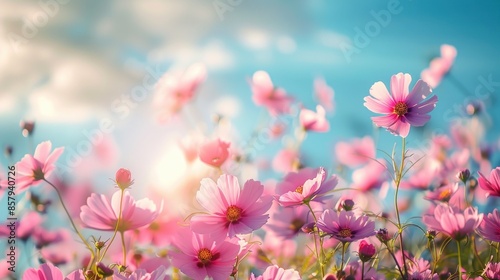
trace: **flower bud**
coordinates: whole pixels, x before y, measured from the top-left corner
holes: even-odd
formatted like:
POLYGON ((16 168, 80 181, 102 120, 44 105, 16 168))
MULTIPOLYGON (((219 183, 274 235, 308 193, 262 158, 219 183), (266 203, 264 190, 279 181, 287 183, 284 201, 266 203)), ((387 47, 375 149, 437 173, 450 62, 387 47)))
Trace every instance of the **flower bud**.
POLYGON ((383 228, 377 231, 376 236, 381 242, 385 244, 392 239, 390 237, 387 229, 383 228))
POLYGON ((123 190, 129 188, 134 182, 131 178, 131 173, 128 169, 122 168, 121 168, 116 172, 115 179, 116 185, 121 189, 123 190))
POLYGON ((354 207, 355 204, 353 200, 349 199, 347 199, 343 202, 342 207, 345 211, 351 211, 354 207))
POLYGON ((465 169, 461 171, 457 174, 458 179, 460 179, 465 185, 467 181, 470 177, 470 171, 467 169, 465 169))
POLYGON ((306 223, 306 224, 302 226, 301 230, 305 233, 310 233, 314 232, 315 223, 313 222, 309 222, 311 223, 306 223))
POLYGON ((364 240, 362 240, 359 245, 359 257, 362 262, 366 262, 368 261, 375 255, 376 251, 374 245, 368 243, 364 240))
POLYGON ((12 155, 13 151, 13 147, 9 145, 10 146, 6 146, 4 152, 7 158, 10 158, 12 155))
POLYGON ((22 131, 22 135, 25 137, 31 136, 34 130, 35 124, 34 122, 30 121, 21 121, 20 124, 22 131))
POLYGON ((328 274, 322 279, 325 280, 337 280, 336 276, 333 274, 328 274))
POLYGON ((105 265, 101 262, 98 262, 96 266, 98 274, 104 277, 108 277, 113 275, 114 271, 110 268, 105 265))

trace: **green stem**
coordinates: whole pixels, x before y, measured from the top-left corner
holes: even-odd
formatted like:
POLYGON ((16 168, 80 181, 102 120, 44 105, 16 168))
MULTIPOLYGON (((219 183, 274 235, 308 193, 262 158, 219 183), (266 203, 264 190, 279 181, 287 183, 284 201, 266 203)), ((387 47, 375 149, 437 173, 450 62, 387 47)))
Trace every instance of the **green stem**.
POLYGON ((458 270, 459 280, 463 279, 462 278, 462 274, 461 267, 462 269, 461 253, 460 242, 461 241, 457 240, 458 259, 458 270))
POLYGON ((127 267, 126 266, 126 255, 127 253, 126 248, 124 235, 124 231, 122 229, 120 232, 122 244, 123 258, 123 266, 127 267))
MULTIPOLYGON (((400 184, 403 176, 406 144, 406 140, 403 136, 402 141, 402 148, 401 161, 400 165, 399 170, 396 170, 396 174, 395 183, 396 187, 394 199, 395 210, 396 214, 397 220, 398 233, 400 241, 400 248, 402 252, 402 258, 405 275, 409 274, 408 273, 406 263, 406 258, 404 249, 403 236, 402 237, 403 230, 401 224, 400 215, 398 205, 398 196, 400 184)), ((403 279, 407 279, 405 278, 407 277, 403 276, 403 279)))
POLYGON ((386 243, 387 248, 389 252, 389 253, 392 257, 395 262, 399 272, 401 275, 403 280, 405 277, 400 265, 399 264, 395 256, 393 251, 391 250, 387 244, 386 243))
POLYGON ((346 248, 347 246, 345 245, 349 243, 347 242, 342 242, 342 249, 341 262, 340 271, 343 272, 344 268, 344 261, 346 248))
POLYGON ((101 262, 103 258, 104 258, 110 246, 113 242, 117 234, 121 221, 122 211, 122 207, 124 194, 124 190, 121 190, 120 202, 119 207, 119 213, 117 221, 113 235, 110 241, 107 245, 103 253, 98 261, 101 262))
POLYGON ((59 190, 56 188, 54 184, 44 178, 43 180, 51 186, 53 187, 57 194, 61 204, 67 215, 73 228, 79 237, 91 253, 91 260, 92 260, 94 256, 94 252, 92 248, 85 238, 83 236, 76 226, 63 200, 59 190))
POLYGON ((316 235, 314 238, 315 249, 317 258, 319 262, 321 278, 324 278, 325 274, 325 269, 324 256, 325 256, 323 248, 323 240, 320 234, 319 228, 317 226, 317 218, 309 202, 305 203, 309 209, 313 217, 315 224, 314 230, 317 235, 319 239, 320 247, 318 251, 316 240, 316 235))

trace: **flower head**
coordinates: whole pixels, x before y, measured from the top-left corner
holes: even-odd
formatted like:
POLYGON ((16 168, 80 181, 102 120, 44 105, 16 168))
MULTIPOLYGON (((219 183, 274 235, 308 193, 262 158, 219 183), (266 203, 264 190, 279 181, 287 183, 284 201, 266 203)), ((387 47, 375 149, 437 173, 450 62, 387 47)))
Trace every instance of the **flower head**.
MULTIPOLYGON (((121 191, 117 191, 113 195, 110 202, 103 194, 98 195, 94 193, 87 199, 87 204, 81 207, 80 217, 84 225, 89 228, 107 231, 114 231, 118 220, 118 216, 120 212, 120 201, 121 191)), ((125 231, 139 228, 147 225, 155 220, 161 210, 157 208, 154 202, 147 198, 135 201, 128 191, 125 191, 123 197, 121 222, 118 226, 118 231, 125 231)))
POLYGON ((498 196, 500 196, 500 167, 497 167, 491 171, 490 174, 489 179, 485 177, 482 173, 478 172, 479 174, 479 186, 486 191, 487 191, 487 195, 498 196))
POLYGON ((314 81, 314 94, 319 103, 320 104, 329 112, 334 110, 334 105, 333 101, 334 97, 334 90, 327 84, 323 78, 316 78, 314 81))
POLYGON ((150 273, 148 272, 144 269, 138 269, 129 275, 124 275, 119 273, 115 273, 113 277, 114 277, 114 280, 169 280, 170 278, 171 277, 167 275, 167 269, 162 265, 161 265, 155 269, 151 272, 150 273))
POLYGON ((454 60, 457 54, 457 50, 454 46, 443 44, 440 49, 441 55, 440 57, 434 58, 431 62, 429 67, 421 72, 421 79, 431 86, 432 88, 436 88, 441 81, 444 76, 449 72, 454 62, 454 60))
POLYGON ((179 251, 177 252, 173 251, 169 252, 172 258, 173 265, 181 270, 185 274, 191 278, 197 280, 202 280, 207 277, 215 279, 227 279, 231 274, 238 254, 240 249, 239 245, 225 240, 225 236, 221 235, 203 234, 203 235, 194 233, 184 229, 176 237, 174 241, 174 245, 179 251))
POLYGON ((207 164, 215 167, 219 167, 225 162, 229 155, 228 149, 230 144, 219 139, 215 139, 217 140, 210 141, 203 144, 200 148, 199 156, 201 161, 207 164))
POLYGON ((321 105, 317 105, 316 112, 306 109, 301 109, 299 116, 300 123, 302 128, 306 131, 324 132, 328 131, 330 127, 328 122, 325 117, 325 109, 321 105))
POLYGON ((500 279, 500 262, 496 263, 492 262, 488 262, 486 266, 484 271, 484 275, 489 279, 500 279))
POLYGON ((134 182, 135 181, 131 179, 131 173, 128 169, 122 168, 121 168, 116 172, 115 179, 116 185, 121 189, 123 190, 130 187, 134 182))
POLYGON ((305 168, 296 172, 292 172, 287 174, 282 182, 278 183, 277 188, 277 192, 279 196, 278 200, 281 205, 286 207, 293 206, 298 206, 313 200, 318 200, 319 198, 335 188, 338 182, 337 176, 332 175, 330 179, 326 180, 327 174, 323 168, 315 169, 309 168, 305 168))
MULTIPOLYGON (((52 145, 50 141, 46 141, 39 144, 36 148, 34 155, 26 154, 16 165, 17 174, 16 183, 16 190, 19 192, 23 191, 29 187, 38 183, 42 180, 49 177, 56 167, 55 163, 63 152, 65 148, 57 148, 51 153, 51 149, 52 145)), ((2 182, 2 186, 6 185, 6 182, 2 182)))
POLYGON ((215 232, 232 237, 238 234, 247 234, 262 227, 268 221, 269 215, 265 213, 271 208, 272 198, 269 196, 262 196, 264 188, 260 182, 249 179, 241 190, 238 180, 235 176, 225 174, 220 176, 216 183, 212 179, 206 178, 201 181, 201 188, 196 195, 196 199, 200 204, 209 214, 195 215, 191 220, 191 229, 195 232, 202 234, 213 233, 215 232))
POLYGON ((353 211, 343 211, 337 212, 328 208, 323 213, 319 219, 317 225, 319 229, 334 238, 342 242, 351 242, 375 235, 375 223, 366 216, 357 216, 353 211))
POLYGON ((477 231, 482 237, 488 240, 496 242, 500 242, 500 213, 498 209, 494 209, 492 213, 487 214, 487 215, 483 220, 477 231))
POLYGON ((288 113, 293 99, 289 96, 288 96, 284 90, 280 88, 276 88, 273 84, 267 72, 263 71, 258 71, 253 74, 252 79, 250 83, 253 94, 252 99, 256 105, 263 106, 268 109, 269 113, 274 116, 281 114, 288 113))
POLYGON ((286 269, 281 268, 276 265, 272 265, 272 266, 267 267, 263 274, 261 276, 255 277, 252 272, 250 279, 251 280, 300 280, 301 278, 299 274, 296 270, 292 269, 286 269))
POLYGON ((372 137, 366 136, 367 137, 351 139, 351 140, 347 142, 338 142, 335 146, 335 154, 339 163, 343 164, 350 167, 355 167, 362 164, 368 163, 374 159, 376 154, 375 145, 372 137))
POLYGON ((390 95, 385 85, 381 82, 376 82, 370 89, 370 96, 364 98, 365 101, 364 106, 375 113, 384 114, 384 116, 371 117, 373 121, 378 127, 383 127, 394 134, 403 137, 407 137, 411 126, 424 126, 430 119, 429 113, 433 110, 438 100, 437 95, 427 98, 432 91, 430 87, 423 80, 418 80, 411 92, 409 92, 409 85, 412 77, 408 74, 399 73, 391 77, 391 93, 390 95))
POLYGON ((456 240, 461 240, 474 231, 480 224, 483 218, 483 214, 479 214, 476 208, 469 207, 463 210, 444 204, 436 205, 433 215, 424 215, 423 220, 424 224, 426 224, 429 229, 444 233, 456 240))
POLYGON ((376 251, 375 246, 366 242, 365 240, 362 240, 359 245, 359 257, 361 261, 366 262, 368 261, 375 255, 376 251))

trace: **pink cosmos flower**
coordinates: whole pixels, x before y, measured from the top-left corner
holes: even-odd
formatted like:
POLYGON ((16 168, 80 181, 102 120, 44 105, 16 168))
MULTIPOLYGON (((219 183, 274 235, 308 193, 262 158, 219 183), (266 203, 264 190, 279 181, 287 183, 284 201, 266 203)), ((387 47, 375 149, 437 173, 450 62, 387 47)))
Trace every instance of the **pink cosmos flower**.
POLYGON ((381 82, 376 82, 370 89, 370 96, 364 98, 365 101, 364 106, 375 113, 384 114, 383 116, 372 117, 373 122, 379 127, 383 127, 393 134, 404 138, 408 136, 411 126, 422 126, 429 121, 430 117, 429 113, 434 109, 438 100, 437 95, 427 98, 432 91, 430 87, 422 80, 418 80, 411 92, 409 92, 409 85, 412 77, 408 74, 399 73, 391 77, 391 93, 390 95, 385 85, 381 82))
MULTIPOLYGON (((51 154, 52 145, 50 141, 46 141, 39 144, 36 148, 34 155, 26 154, 16 165, 16 190, 18 194, 26 189, 30 186, 37 184, 42 180, 49 177, 56 167, 55 163, 64 150, 64 148, 56 148, 51 154)), ((1 184, 5 186, 5 183, 1 184)))
POLYGON ((299 120, 302 128, 306 131, 325 132, 329 131, 330 126, 328 122, 325 117, 325 110, 321 105, 317 105, 316 112, 306 109, 301 109, 299 116, 299 120))
POLYGON ((252 99, 256 105, 263 106, 268 109, 269 113, 274 116, 281 114, 288 113, 290 109, 290 106, 293 100, 289 95, 288 97, 286 93, 283 89, 274 87, 274 86, 267 72, 263 71, 258 71, 253 74, 252 80, 250 83, 253 94, 252 99))
POLYGON ((486 265, 484 272, 484 275, 489 279, 500 279, 500 262, 495 263, 493 262, 488 262, 486 265))
POLYGON ((229 143, 220 140, 218 139, 204 143, 200 148, 199 155, 201 161, 209 165, 219 168, 227 159, 229 155, 229 151, 228 149, 230 145, 229 143))
POLYGON ((300 156, 299 152, 294 149, 289 148, 285 148, 285 149, 279 151, 275 156, 272 162, 273 169, 278 172, 287 173, 292 171, 298 167, 300 163, 300 156))
POLYGON ((157 219, 147 226, 134 231, 134 234, 138 242, 145 244, 152 244, 158 247, 163 246, 170 245, 176 229, 176 225, 182 222, 182 218, 172 215, 170 211, 162 211, 157 219))
POLYGON ((336 175, 332 175, 327 181, 327 172, 322 168, 317 169, 305 168, 296 172, 292 172, 287 174, 282 182, 278 183, 277 186, 278 202, 283 206, 287 207, 294 206, 298 206, 313 200, 318 200, 328 192, 334 189, 338 183, 338 179, 336 175))
MULTIPOLYGON (((43 221, 42 216, 38 212, 34 211, 30 211, 22 216, 21 218, 15 221, 16 238, 25 241, 34 235, 41 225, 43 221)), ((9 226, 10 222, 6 222, 0 226, 0 237, 6 237, 10 236, 10 232, 11 230, 9 226)))
POLYGON ((237 177, 231 175, 221 174, 216 184, 212 179, 206 178, 201 181, 201 188, 196 195, 196 199, 200 204, 209 214, 195 215, 191 220, 191 229, 195 232, 202 234, 213 233, 220 233, 233 237, 237 234, 247 234, 262 227, 267 222, 269 215, 265 213, 270 209, 272 202, 272 197, 268 196, 263 196, 264 187, 260 182, 249 179, 241 190, 237 177))
POLYGON ((282 237, 284 239, 290 239, 297 235, 297 234, 301 232, 301 228, 308 222, 313 221, 309 216, 309 210, 305 207, 283 208, 279 207, 274 213, 266 226, 268 228, 276 234, 276 236, 282 237))
POLYGON ((204 65, 200 64, 193 64, 183 73, 170 71, 163 75, 156 86, 154 100, 154 105, 158 113, 158 118, 160 122, 168 121, 171 117, 179 112, 184 106, 186 104, 193 99, 196 91, 200 85, 206 78, 206 69, 204 65))
POLYGON ((297 270, 291 269, 286 269, 281 268, 276 265, 272 265, 272 266, 267 267, 263 274, 261 276, 255 277, 253 273, 251 274, 250 279, 251 280, 300 280, 301 278, 297 270))
MULTIPOLYGON (((121 191, 117 191, 113 195, 110 202, 103 194, 98 195, 94 193, 87 199, 87 205, 82 206, 81 209, 80 217, 84 225, 89 228, 107 231, 114 231, 118 220, 121 191)), ((135 201, 128 191, 125 191, 122 206, 122 217, 121 224, 117 227, 120 232, 139 228, 147 225, 154 221, 161 211, 162 205, 159 210, 155 203, 151 200, 147 198, 135 201)))
POLYGON ((168 253, 172 256, 172 264, 181 270, 185 274, 191 278, 197 280, 202 280, 207 277, 211 277, 215 280, 224 280, 229 277, 233 269, 240 247, 237 243, 226 241, 224 235, 219 235, 205 234, 201 235, 183 229, 174 241, 174 246, 178 248, 179 252, 172 251, 168 253))
POLYGON ((483 214, 478 214, 478 210, 476 208, 468 207, 464 211, 446 204, 438 204, 434 210, 433 215, 424 215, 422 219, 429 229, 441 232, 457 240, 461 240, 471 233, 480 225, 483 218, 483 214))
POLYGON ((334 97, 334 90, 329 86, 328 86, 323 78, 316 78, 314 82, 314 94, 315 98, 319 101, 319 104, 323 106, 328 112, 330 112, 334 110, 334 105, 333 101, 334 97))
POLYGON ((423 199, 425 199, 430 201, 449 202, 453 194, 455 194, 458 190, 458 183, 454 183, 456 184, 450 184, 443 186, 441 186, 432 191, 427 192, 423 199))
POLYGON ((440 49, 441 53, 441 56, 433 59, 430 63, 429 68, 425 69, 421 72, 421 79, 431 86, 432 88, 436 88, 441 81, 444 76, 449 72, 454 62, 454 60, 457 54, 457 50, 454 46, 443 44, 440 49))
POLYGON ((497 167, 491 171, 490 175, 488 180, 482 173, 478 172, 479 174, 479 186, 483 189, 487 191, 488 195, 496 196, 500 196, 500 167, 497 167))
POLYGON ((496 242, 500 242, 500 213, 498 209, 494 209, 492 213, 487 214, 487 215, 483 220, 477 231, 482 237, 488 240, 496 242))
POLYGON ((38 280, 42 279, 47 280, 83 280, 85 279, 83 275, 81 270, 77 270, 71 273, 66 277, 64 277, 61 271, 51 263, 43 263, 38 269, 34 268, 28 268, 23 275, 22 280, 38 280))
POLYGON ((351 242, 375 235, 375 223, 366 216, 364 215, 358 216, 352 211, 346 211, 344 210, 337 212, 331 209, 326 209, 318 220, 317 225, 319 229, 334 238, 342 242, 351 242))
POLYGON ((342 164, 351 167, 355 167, 367 163, 371 161, 375 158, 375 146, 374 142, 372 138, 368 136, 365 137, 352 139, 347 142, 338 142, 335 146, 335 155, 338 161, 342 164))
MULTIPOLYGON (((362 267, 360 262, 358 261, 350 261, 346 266, 344 270, 348 275, 348 277, 352 277, 352 279, 362 279, 362 267)), ((376 270, 371 267, 372 266, 365 265, 364 270, 364 275, 363 279, 366 280, 381 280, 386 278, 382 275, 379 275, 376 270)))
POLYGON ((353 180, 352 188, 364 191, 367 191, 378 188, 386 181, 388 176, 386 171, 387 171, 382 159, 375 159, 378 161, 371 160, 368 164, 361 168, 356 170, 352 174, 352 182, 353 180))

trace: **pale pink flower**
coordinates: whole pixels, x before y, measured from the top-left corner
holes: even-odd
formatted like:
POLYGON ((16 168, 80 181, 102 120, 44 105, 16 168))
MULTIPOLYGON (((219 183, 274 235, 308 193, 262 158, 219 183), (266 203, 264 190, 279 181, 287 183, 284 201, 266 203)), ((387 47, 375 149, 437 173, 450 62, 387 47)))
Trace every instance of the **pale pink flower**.
POLYGON ((500 167, 496 167, 495 169, 491 170, 489 178, 486 178, 481 172, 477 172, 479 173, 479 186, 486 191, 487 191, 487 195, 498 196, 500 196, 500 167))
POLYGON ((322 168, 315 169, 309 168, 305 168, 296 172, 292 172, 287 174, 282 182, 277 184, 277 195, 279 196, 278 201, 281 205, 286 207, 293 206, 298 206, 314 200, 319 200, 329 192, 335 188, 338 182, 337 175, 332 175, 327 181, 327 172, 322 168))
POLYGON ((335 146, 335 155, 338 161, 342 164, 351 167, 356 167, 356 166, 370 162, 371 160, 375 158, 375 146, 374 142, 372 138, 368 136, 361 138, 355 138, 345 142, 338 142, 335 146))
POLYGON ((285 149, 280 150, 275 156, 272 162, 272 166, 274 170, 279 172, 286 173, 290 172, 294 170, 299 166, 300 162, 300 156, 299 152, 294 149, 289 148, 285 148, 285 149))
POLYGON ((482 237, 488 240, 496 242, 500 242, 500 214, 498 210, 499 209, 494 209, 492 213, 487 214, 487 215, 483 220, 477 231, 482 237))
POLYGON ((325 132, 329 131, 330 126, 328 122, 325 117, 325 110, 321 105, 317 105, 316 112, 308 109, 300 109, 299 119, 301 127, 306 131, 325 132))
POLYGON ((171 117, 179 112, 188 102, 192 100, 199 86, 206 78, 206 69, 204 65, 200 64, 193 64, 183 73, 170 71, 163 75, 156 86, 154 98, 154 105, 158 113, 158 119, 162 122, 168 121, 171 117))
MULTIPOLYGON (((361 279, 362 269, 361 263, 358 261, 350 261, 346 266, 344 270, 347 274, 349 276, 353 278, 354 279, 361 279)), ((382 276, 384 275, 379 275, 375 269, 368 265, 364 265, 364 279, 362 280, 381 280, 386 278, 382 276)))
POLYGON ((422 126, 430 120, 430 115, 428 115, 434 108, 438 100, 437 96, 428 97, 432 90, 425 82, 419 79, 410 93, 409 86, 412 77, 408 74, 399 73, 391 77, 391 93, 390 95, 385 85, 380 81, 375 83, 370 89, 370 96, 364 98, 365 101, 364 106, 373 112, 385 115, 383 116, 372 117, 373 122, 378 126, 386 128, 389 132, 404 138, 408 136, 411 126, 422 126))
POLYGON ((182 218, 172 215, 170 211, 163 211, 153 222, 146 227, 141 228, 133 232, 138 242, 145 244, 152 244, 158 247, 163 246, 170 245, 173 237, 176 230, 176 225, 182 222, 182 218))
MULTIPOLYGON (((87 200, 87 204, 81 207, 80 217, 84 225, 89 228, 107 231, 114 231, 117 223, 120 209, 120 201, 121 191, 117 191, 113 195, 110 202, 104 195, 93 193, 87 200)), ((118 231, 125 231, 139 228, 148 225, 155 220, 161 210, 157 208, 156 204, 148 198, 144 198, 140 200, 135 201, 128 191, 125 191, 123 198, 122 209, 122 217, 120 225, 118 227, 118 231)))
POLYGON ((272 265, 272 266, 267 267, 263 274, 262 275, 257 277, 252 273, 250 277, 250 280, 300 280, 301 278, 298 271, 297 271, 293 269, 286 269, 281 268, 276 265, 272 265))
POLYGON ((208 277, 218 280, 224 280, 228 279, 231 273, 240 249, 239 245, 235 243, 226 241, 224 235, 198 234, 183 229, 174 241, 174 245, 178 248, 179 252, 169 250, 169 254, 172 258, 172 265, 180 269, 185 274, 191 278, 197 280, 202 280, 208 277))
POLYGON ((206 142, 200 147, 199 156, 201 161, 209 165, 219 168, 227 159, 229 155, 229 149, 230 143, 225 142, 219 139, 214 140, 206 142))
MULTIPOLYGON (((41 180, 49 177, 56 167, 55 163, 63 152, 65 148, 56 148, 51 154, 52 145, 50 141, 46 141, 39 144, 36 148, 34 155, 26 154, 16 165, 16 193, 18 194, 33 185, 39 184, 41 180)), ((1 186, 7 186, 4 181, 1 186)))
POLYGON ((30 268, 24 272, 22 279, 25 280, 37 280, 41 279, 54 280, 61 280, 65 279, 61 271, 51 263, 43 263, 38 269, 34 268, 30 268))
POLYGON ((285 239, 289 239, 294 237, 301 232, 301 228, 308 222, 312 221, 312 217, 309 217, 309 212, 308 208, 304 207, 284 208, 281 207, 274 212, 266 226, 268 228, 276 234, 274 235, 281 237, 285 239))
POLYGON ((448 184, 437 188, 432 191, 428 191, 424 197, 424 199, 431 201, 448 202, 449 202, 452 196, 452 195, 456 193, 458 189, 458 183, 453 183, 455 184, 448 184))
POLYGON ((328 112, 330 112, 334 110, 334 105, 333 101, 334 97, 334 90, 329 86, 328 86, 323 78, 316 78, 314 81, 314 95, 317 100, 318 100, 319 104, 323 106, 328 112))
POLYGON ((272 202, 272 197, 268 196, 263 196, 264 187, 259 181, 247 180, 242 190, 237 178, 231 175, 221 174, 216 184, 212 179, 206 178, 201 181, 201 189, 196 193, 196 198, 200 205, 209 213, 194 216, 191 220, 191 229, 195 232, 203 234, 212 233, 220 233, 233 237, 237 234, 247 234, 262 227, 267 222, 269 215, 265 213, 270 209, 272 202))
POLYGON ((495 263, 493 262, 488 262, 486 265, 484 272, 484 275, 489 279, 500 279, 500 262, 495 263))
POLYGON ((387 171, 382 159, 377 159, 375 160, 371 160, 368 164, 361 168, 356 170, 352 174, 352 188, 364 191, 368 191, 379 187, 388 179, 387 171))
POLYGON ((276 88, 273 84, 267 72, 263 71, 258 71, 253 74, 252 80, 250 83, 253 94, 252 99, 256 105, 263 106, 268 110, 270 114, 274 116, 281 114, 288 113, 290 109, 290 106, 293 100, 290 96, 288 96, 284 90, 280 88, 276 88))
POLYGON ((444 76, 449 72, 454 62, 454 60, 457 54, 457 50, 454 46, 443 44, 440 49, 441 53, 441 56, 433 59, 430 63, 429 68, 425 69, 421 72, 421 79, 431 86, 432 88, 436 88, 439 84, 444 76))
POLYGON ((476 208, 469 207, 463 210, 444 204, 438 204, 434 210, 433 215, 428 214, 423 216, 422 220, 430 230, 435 230, 451 237, 456 240, 461 240, 474 231, 480 224, 483 218, 483 214, 479 214, 476 208))
POLYGON ((351 242, 375 235, 375 223, 368 218, 370 217, 363 215, 359 216, 352 211, 347 211, 343 210, 339 212, 330 209, 326 209, 318 220, 317 225, 319 229, 331 237, 343 242, 351 242))
POLYGON ((10 236, 11 229, 15 227, 16 234, 16 238, 25 241, 32 237, 42 224, 43 220, 42 216, 38 212, 34 211, 30 211, 25 214, 17 220, 13 222, 9 221, 1 225, 0 230, 0 237, 6 237, 10 236), (14 222, 14 226, 10 225, 14 222))

